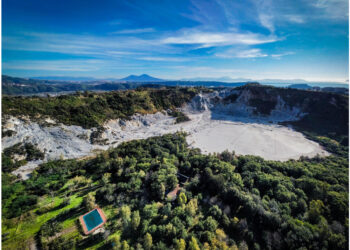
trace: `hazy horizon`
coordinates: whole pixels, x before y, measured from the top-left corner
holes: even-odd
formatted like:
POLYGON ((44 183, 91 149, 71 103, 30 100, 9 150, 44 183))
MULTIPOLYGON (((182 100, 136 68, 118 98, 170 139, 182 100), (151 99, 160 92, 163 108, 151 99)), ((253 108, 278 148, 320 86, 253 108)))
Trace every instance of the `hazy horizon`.
POLYGON ((49 80, 75 81, 88 81, 92 80, 101 81, 106 80, 115 81, 119 81, 131 76, 136 76, 136 77, 144 75, 154 78, 156 78, 162 81, 208 81, 208 82, 212 81, 225 83, 244 82, 250 82, 254 81, 258 82, 261 81, 266 84, 270 83, 283 84, 316 84, 314 83, 324 84, 331 83, 348 86, 349 84, 348 80, 343 82, 337 81, 310 81, 303 79, 280 79, 274 78, 267 79, 239 78, 240 77, 235 78, 223 76, 215 77, 206 77, 200 76, 196 77, 177 79, 179 78, 173 78, 163 79, 156 76, 145 73, 146 74, 137 75, 133 74, 127 75, 120 77, 105 77, 83 76, 56 75, 46 75, 30 76, 26 76, 6 75, 12 77, 16 77, 28 79, 49 80))

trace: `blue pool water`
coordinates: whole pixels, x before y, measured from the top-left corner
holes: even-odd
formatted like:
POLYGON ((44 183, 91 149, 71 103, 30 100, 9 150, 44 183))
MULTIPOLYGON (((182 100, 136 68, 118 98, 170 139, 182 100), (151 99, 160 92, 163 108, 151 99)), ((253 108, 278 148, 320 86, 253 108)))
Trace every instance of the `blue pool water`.
POLYGON ((94 210, 84 216, 83 215, 83 219, 86 225, 88 231, 92 230, 93 229, 103 223, 103 220, 100 214, 97 209, 94 210))

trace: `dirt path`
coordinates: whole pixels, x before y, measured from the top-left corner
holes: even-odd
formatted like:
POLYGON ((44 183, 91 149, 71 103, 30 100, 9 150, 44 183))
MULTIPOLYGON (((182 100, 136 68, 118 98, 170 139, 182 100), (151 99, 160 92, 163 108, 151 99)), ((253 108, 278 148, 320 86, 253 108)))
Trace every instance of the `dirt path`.
POLYGON ((76 230, 76 226, 72 226, 72 227, 64 229, 64 230, 60 232, 55 234, 55 235, 48 238, 48 241, 51 241, 61 236, 62 235, 70 233, 76 230))

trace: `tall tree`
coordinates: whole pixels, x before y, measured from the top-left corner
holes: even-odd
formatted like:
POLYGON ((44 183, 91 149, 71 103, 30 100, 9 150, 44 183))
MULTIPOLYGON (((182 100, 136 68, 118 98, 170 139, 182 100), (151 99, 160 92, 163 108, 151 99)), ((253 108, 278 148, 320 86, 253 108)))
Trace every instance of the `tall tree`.
POLYGON ((140 224, 141 218, 138 210, 137 210, 133 212, 132 215, 131 222, 132 228, 135 232, 137 230, 140 224))
POLYGON ((87 210, 91 210, 95 208, 95 198, 93 194, 91 193, 89 193, 84 197, 83 202, 84 205, 87 210))
POLYGON ((152 238, 151 234, 147 233, 146 233, 144 237, 144 247, 146 250, 150 250, 152 246, 152 238))
POLYGON ((192 235, 190 242, 189 243, 188 249, 191 250, 200 250, 200 248, 197 242, 196 237, 195 239, 192 235))
POLYGON ((178 239, 180 240, 176 240, 176 244, 175 249, 178 250, 185 250, 186 248, 186 243, 184 239, 178 239))

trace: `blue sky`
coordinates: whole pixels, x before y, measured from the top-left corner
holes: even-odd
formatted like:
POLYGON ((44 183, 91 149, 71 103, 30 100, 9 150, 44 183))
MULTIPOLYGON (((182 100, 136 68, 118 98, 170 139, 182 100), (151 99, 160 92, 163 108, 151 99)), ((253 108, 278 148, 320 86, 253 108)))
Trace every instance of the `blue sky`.
POLYGON ((200 1, 166 0, 162 1, 108 0, 62 0, 58 1, 38 0, 2 0, 2 18, 2 73, 15 76, 89 76, 99 78, 117 78, 132 74, 146 73, 164 79, 177 79, 197 77, 222 77, 262 79, 302 79, 318 81, 348 81, 348 0, 226 0, 200 1))

